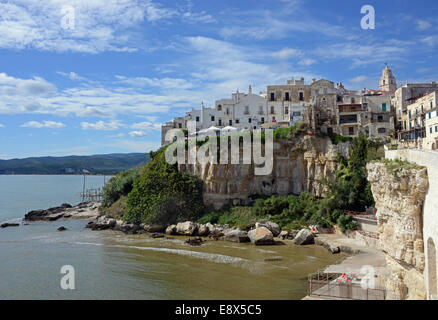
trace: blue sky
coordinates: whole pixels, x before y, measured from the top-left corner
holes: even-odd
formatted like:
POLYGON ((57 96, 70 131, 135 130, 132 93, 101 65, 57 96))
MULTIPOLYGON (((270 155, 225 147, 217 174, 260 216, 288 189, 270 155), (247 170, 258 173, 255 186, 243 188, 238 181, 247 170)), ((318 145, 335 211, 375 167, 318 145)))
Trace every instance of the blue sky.
POLYGON ((202 100, 209 107, 219 98, 226 97, 237 89, 246 91, 250 83, 256 92, 265 91, 268 84, 281 84, 291 77, 323 78, 342 83, 349 89, 376 88, 385 62, 389 63, 399 84, 410 82, 430 82, 438 79, 438 5, 435 0, 361 1, 350 0, 334 1, 296 0, 218 1, 196 0, 187 1, 141 0, 0 0, 0 134, 1 140, 0 159, 46 155, 57 156, 74 154, 79 155, 119 152, 144 152, 160 147, 160 124, 181 115, 193 107, 198 108, 202 100), (362 30, 360 22, 363 16, 360 11, 363 5, 374 5, 377 24, 375 30, 362 30), (74 27, 64 18, 74 9, 74 27))

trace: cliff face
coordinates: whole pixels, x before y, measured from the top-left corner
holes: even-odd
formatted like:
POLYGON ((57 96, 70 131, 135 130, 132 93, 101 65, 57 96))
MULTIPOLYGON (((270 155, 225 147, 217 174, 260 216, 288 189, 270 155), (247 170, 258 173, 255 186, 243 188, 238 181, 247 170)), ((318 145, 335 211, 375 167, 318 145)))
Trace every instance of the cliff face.
POLYGON ((180 165, 179 170, 193 174, 201 178, 204 183, 204 203, 219 208, 226 204, 231 203, 235 205, 247 203, 250 195, 277 195, 298 194, 302 192, 310 192, 318 196, 324 193, 321 183, 322 179, 333 174, 337 168, 337 154, 347 155, 349 144, 343 143, 334 146, 328 138, 306 136, 298 139, 274 141, 274 160, 271 174, 257 177, 254 173, 254 165, 213 164, 180 165))
POLYGON ((368 175, 376 205, 380 237, 379 238, 379 248, 386 253, 388 273, 384 278, 385 285, 389 292, 388 299, 426 299, 426 293, 423 273, 425 263, 423 239, 423 228, 422 221, 424 200, 428 189, 427 169, 419 169, 401 170, 395 174, 389 171, 385 165, 381 163, 367 164, 368 175))

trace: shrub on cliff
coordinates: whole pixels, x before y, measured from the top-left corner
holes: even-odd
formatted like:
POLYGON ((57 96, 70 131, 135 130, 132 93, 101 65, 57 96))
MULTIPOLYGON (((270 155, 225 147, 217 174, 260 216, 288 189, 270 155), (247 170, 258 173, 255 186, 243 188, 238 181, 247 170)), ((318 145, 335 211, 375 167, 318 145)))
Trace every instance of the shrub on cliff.
POLYGON ((103 207, 109 207, 117 201, 123 196, 126 196, 132 189, 134 181, 139 175, 142 167, 139 166, 122 172, 111 178, 107 184, 103 188, 103 207))
POLYGON ((156 153, 151 161, 143 169, 140 175, 134 182, 132 191, 129 193, 127 203, 128 210, 124 216, 124 220, 131 223, 137 223, 142 222, 150 224, 157 223, 169 224, 185 220, 196 220, 204 210, 202 195, 202 181, 197 177, 178 171, 177 166, 168 164, 165 158, 165 147, 156 153))

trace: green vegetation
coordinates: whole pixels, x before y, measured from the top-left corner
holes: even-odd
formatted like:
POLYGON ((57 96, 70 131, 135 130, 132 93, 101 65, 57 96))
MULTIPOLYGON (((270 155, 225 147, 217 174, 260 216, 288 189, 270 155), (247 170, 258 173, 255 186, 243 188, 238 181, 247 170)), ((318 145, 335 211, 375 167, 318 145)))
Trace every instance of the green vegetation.
POLYGON ((44 157, 20 159, 0 160, 0 174, 82 174, 85 170, 90 174, 102 174, 111 175, 148 162, 149 156, 143 153, 132 153, 130 154, 113 154, 103 155, 81 156, 53 157, 44 157))
POLYGON ((305 122, 297 122, 299 123, 295 123, 293 126, 286 128, 278 128, 274 130, 274 135, 273 133, 274 140, 285 139, 296 138, 302 135, 307 132, 307 126, 305 122))
POLYGON ((177 166, 168 164, 165 158, 165 148, 162 148, 158 153, 154 154, 154 158, 144 167, 139 176, 134 182, 132 190, 128 195, 127 200, 127 211, 124 216, 124 220, 130 223, 166 224, 170 224, 182 221, 198 219, 204 209, 202 194, 202 181, 197 177, 178 171, 177 166))
POLYGON ((334 135, 330 135, 330 138, 333 144, 336 145, 341 142, 345 143, 346 142, 350 142, 354 139, 352 137, 348 137, 340 135, 341 134, 338 134, 334 135))
POLYGON ((399 159, 392 160, 386 159, 381 160, 384 164, 386 168, 392 175, 397 176, 399 175, 397 174, 404 170, 416 170, 424 168, 414 163, 399 159))
POLYGON ((135 179, 139 177, 142 168, 143 167, 139 166, 120 173, 110 179, 108 183, 104 186, 103 191, 104 196, 102 206, 105 207, 109 207, 123 196, 127 196, 132 190, 135 179))

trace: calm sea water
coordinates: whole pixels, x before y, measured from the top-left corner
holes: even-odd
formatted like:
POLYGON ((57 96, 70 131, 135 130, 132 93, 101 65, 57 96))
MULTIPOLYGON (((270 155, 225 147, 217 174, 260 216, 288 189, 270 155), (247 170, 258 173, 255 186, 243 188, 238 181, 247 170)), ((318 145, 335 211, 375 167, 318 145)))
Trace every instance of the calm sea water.
MULTIPOLYGON (((281 246, 255 247, 249 244, 239 244, 217 241, 211 241, 200 247, 190 247, 184 243, 184 238, 176 237, 170 240, 151 239, 146 235, 127 236, 113 231, 95 232, 84 228, 87 221, 75 221, 39 222, 0 230, 0 299, 300 299, 306 295, 307 274, 342 260, 343 256, 330 254, 320 247, 313 246, 297 247, 289 245, 281 246), (60 270, 63 265, 72 265, 75 270, 75 290, 63 290, 60 285, 61 276, 60 270), (55 231, 61 224, 69 229, 64 232, 55 231), (266 263, 265 259, 279 259, 280 261, 266 263)), ((79 202, 79 193, 82 189, 83 178, 79 176, 0 176, 0 222, 17 220, 30 210, 55 206, 65 202, 75 204, 79 202)), ((103 183, 103 177, 87 177, 87 188, 100 187, 103 183)))

